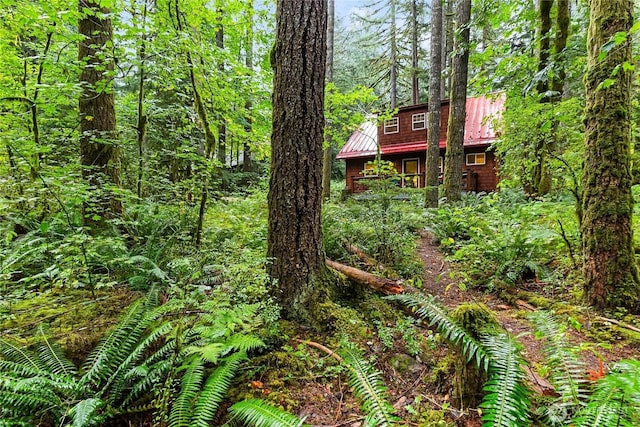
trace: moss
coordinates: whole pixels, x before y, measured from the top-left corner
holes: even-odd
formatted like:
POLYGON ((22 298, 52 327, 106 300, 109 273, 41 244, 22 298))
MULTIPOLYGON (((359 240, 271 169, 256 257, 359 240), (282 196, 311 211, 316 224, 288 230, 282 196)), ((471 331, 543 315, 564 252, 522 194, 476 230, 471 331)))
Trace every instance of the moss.
POLYGON ((344 307, 330 301, 319 304, 319 310, 320 316, 319 321, 323 322, 325 330, 333 332, 336 336, 345 335, 354 341, 360 341, 368 339, 373 336, 372 332, 368 325, 363 321, 362 316, 359 311, 348 307, 344 307))
POLYGON ((450 312, 451 318, 458 322, 467 332, 475 338, 478 339, 485 330, 493 331, 500 327, 495 315, 485 304, 479 303, 462 303, 450 312))

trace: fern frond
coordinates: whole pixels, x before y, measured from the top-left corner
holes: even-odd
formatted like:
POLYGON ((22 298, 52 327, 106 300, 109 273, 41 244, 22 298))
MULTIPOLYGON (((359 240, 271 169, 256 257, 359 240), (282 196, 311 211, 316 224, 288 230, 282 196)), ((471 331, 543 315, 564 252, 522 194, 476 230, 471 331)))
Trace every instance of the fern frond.
POLYGON ((560 395, 554 403, 570 414, 574 413, 583 406, 587 398, 587 381, 584 364, 579 360, 566 339, 566 327, 559 324, 551 313, 540 310, 531 314, 530 318, 534 324, 536 330, 544 339, 544 351, 547 358, 547 363, 551 368, 550 380, 560 395))
POLYGON ((640 425, 640 360, 622 360, 615 364, 610 372, 595 383, 594 391, 587 402, 586 406, 580 410, 572 422, 577 427, 628 427, 640 425))
POLYGON ((78 402, 75 406, 70 409, 69 414, 71 418, 73 427, 86 427, 96 425, 100 417, 96 416, 96 412, 102 407, 104 406, 105 402, 97 398, 89 398, 78 402))
POLYGON ((49 339, 46 335, 43 327, 41 325, 38 329, 41 341, 38 347, 38 355, 40 360, 45 366, 46 370, 54 373, 71 377, 77 375, 77 368, 63 353, 62 349, 54 342, 49 339))
POLYGON ((242 360, 246 359, 246 354, 241 352, 233 354, 226 359, 223 364, 216 369, 207 379, 195 405, 194 416, 192 420, 192 426, 199 427, 208 427, 210 422, 214 419, 220 403, 224 398, 230 386, 234 375, 242 360))
POLYGON ((528 396, 529 392, 524 384, 525 374, 522 368, 522 360, 519 354, 519 350, 515 341, 507 333, 484 337, 483 343, 491 358, 489 373, 490 377, 484 387, 486 394, 480 406, 483 410, 483 427, 521 427, 529 424, 528 410, 529 402, 528 396))
POLYGON ((90 354, 83 365, 83 375, 81 381, 87 384, 96 384, 109 378, 127 358, 139 343, 144 332, 155 318, 148 314, 156 300, 153 289, 145 300, 135 301, 118 324, 107 334, 90 354))
POLYGON ((168 334, 173 328, 169 322, 165 322, 156 328, 147 335, 118 367, 104 387, 103 392, 110 388, 109 399, 109 403, 112 405, 121 400, 127 386, 129 373, 138 362, 144 357, 145 353, 149 351, 149 347, 168 334))
POLYGON ((186 367, 186 371, 183 376, 181 381, 179 393, 172 406, 169 417, 169 427, 190 427, 194 404, 197 398, 203 380, 204 372, 204 361, 200 358, 194 358, 186 367))
POLYGON ((414 310, 417 315, 421 318, 429 321, 430 326, 435 326, 445 339, 447 339, 451 344, 460 346, 465 357, 468 362, 474 361, 477 367, 487 371, 489 368, 489 358, 482 346, 472 337, 467 332, 467 331, 450 318, 445 309, 438 304, 433 296, 426 296, 415 294, 400 294, 386 297, 384 298, 399 302, 414 310))
POLYGON ((229 412, 233 415, 233 421, 238 420, 248 425, 256 427, 299 427, 304 426, 303 421, 294 415, 280 409, 270 404, 259 399, 249 399, 235 403, 229 408, 229 412))
POLYGON ((375 368, 352 349, 343 350, 344 356, 344 362, 348 368, 349 384, 353 389, 355 394, 360 400, 368 421, 366 424, 372 426, 391 426, 398 420, 393 416, 394 410, 386 394, 386 389, 381 378, 381 374, 375 368))
POLYGON ((154 389, 155 386, 163 382, 173 366, 173 361, 170 359, 165 359, 153 365, 150 368, 146 366, 142 367, 137 367, 131 370, 127 375, 127 379, 132 380, 132 381, 138 379, 140 381, 134 382, 129 393, 122 401, 121 406, 123 407, 127 407, 154 389))
POLYGON ((4 360, 15 362, 23 365, 32 367, 39 370, 43 368, 40 363, 37 355, 23 347, 11 341, 0 338, 0 354, 4 360))

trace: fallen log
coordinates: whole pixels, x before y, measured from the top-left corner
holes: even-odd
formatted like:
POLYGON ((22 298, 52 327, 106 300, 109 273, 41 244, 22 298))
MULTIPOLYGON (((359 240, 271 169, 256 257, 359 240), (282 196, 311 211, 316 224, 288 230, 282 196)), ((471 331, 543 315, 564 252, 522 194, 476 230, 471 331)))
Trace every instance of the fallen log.
POLYGON ((354 245, 348 242, 343 240, 343 245, 346 250, 350 253, 357 256, 361 261, 365 263, 368 267, 376 269, 379 271, 385 271, 385 266, 380 263, 374 258, 369 255, 354 245))
POLYGON ((327 258, 325 261, 327 266, 345 275, 346 277, 355 282, 369 287, 383 294, 388 295, 398 294, 404 292, 404 288, 400 284, 401 280, 393 280, 381 277, 375 275, 353 267, 333 261, 327 258))

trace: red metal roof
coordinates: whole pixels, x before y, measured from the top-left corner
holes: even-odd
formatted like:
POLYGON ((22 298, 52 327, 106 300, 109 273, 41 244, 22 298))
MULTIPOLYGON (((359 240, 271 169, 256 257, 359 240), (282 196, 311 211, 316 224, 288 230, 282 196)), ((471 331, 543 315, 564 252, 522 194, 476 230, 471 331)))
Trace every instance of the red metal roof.
MULTIPOLYGON (((502 93, 491 96, 481 96, 467 99, 464 143, 465 147, 490 145, 497 137, 492 121, 504 111, 505 95, 502 93)), ((377 127, 372 119, 361 125, 359 129, 353 133, 337 156, 338 159, 342 159, 373 156, 377 153, 378 137, 377 127)), ((422 151, 426 150, 426 141, 417 141, 406 143, 381 146, 381 154, 391 154, 422 151)), ((441 140, 439 144, 440 148, 445 148, 447 140, 441 140)))
POLYGON ((345 145, 338 154, 336 158, 340 159, 375 156, 377 153, 377 130, 376 117, 370 117, 368 120, 361 124, 357 130, 352 134, 345 145))

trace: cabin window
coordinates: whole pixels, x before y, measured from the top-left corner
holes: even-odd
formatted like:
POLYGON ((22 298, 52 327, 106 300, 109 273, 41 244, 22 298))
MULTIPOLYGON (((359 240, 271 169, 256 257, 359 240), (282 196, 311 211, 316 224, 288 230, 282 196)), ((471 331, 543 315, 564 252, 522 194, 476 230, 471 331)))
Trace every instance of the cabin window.
POLYGON ((394 118, 387 120, 384 121, 384 134, 389 134, 398 133, 399 131, 399 122, 398 117, 394 117, 394 118))
POLYGON ((402 163, 403 183, 403 187, 417 188, 420 187, 420 167, 418 158, 412 158, 410 159, 403 159, 402 163))
POLYGON ((376 171, 375 162, 371 161, 369 161, 364 163, 363 175, 366 176, 377 176, 376 171))
POLYGON ((439 173, 443 173, 444 169, 444 157, 440 156, 439 159, 439 173))
POLYGON ((422 130, 426 128, 426 117, 425 113, 418 113, 412 115, 412 130, 414 131, 418 130, 422 130))
POLYGON ((470 153, 466 155, 466 165, 484 165, 486 162, 486 157, 485 153, 470 153))

